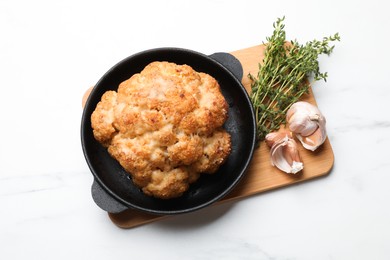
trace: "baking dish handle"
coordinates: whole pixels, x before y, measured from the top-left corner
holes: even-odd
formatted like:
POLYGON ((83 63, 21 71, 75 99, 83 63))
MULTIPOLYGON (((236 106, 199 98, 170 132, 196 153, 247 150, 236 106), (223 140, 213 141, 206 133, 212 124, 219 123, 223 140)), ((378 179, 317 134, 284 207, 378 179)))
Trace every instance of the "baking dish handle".
POLYGON ((119 213, 123 211, 128 209, 128 207, 119 202, 106 192, 96 180, 94 180, 91 189, 92 196, 95 203, 102 209, 110 213, 119 213))
POLYGON ((231 54, 223 52, 218 52, 210 55, 208 56, 221 64, 231 72, 240 82, 242 81, 243 73, 243 69, 242 65, 238 59, 234 56, 231 54))

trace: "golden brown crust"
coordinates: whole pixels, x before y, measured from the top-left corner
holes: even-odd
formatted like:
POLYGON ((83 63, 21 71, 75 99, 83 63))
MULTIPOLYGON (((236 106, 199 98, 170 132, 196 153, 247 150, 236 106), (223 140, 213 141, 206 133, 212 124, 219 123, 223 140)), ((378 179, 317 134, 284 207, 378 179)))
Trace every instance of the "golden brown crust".
POLYGON ((102 97, 91 117, 93 132, 96 139, 108 148, 108 152, 131 174, 133 182, 142 189, 145 194, 165 199, 177 197, 187 190, 190 184, 196 181, 201 173, 214 173, 224 163, 230 152, 231 148, 230 136, 222 127, 227 118, 228 105, 221 92, 218 82, 208 74, 195 72, 189 65, 178 65, 167 62, 152 62, 144 68, 142 72, 134 75, 119 85, 118 91, 107 91, 102 97))

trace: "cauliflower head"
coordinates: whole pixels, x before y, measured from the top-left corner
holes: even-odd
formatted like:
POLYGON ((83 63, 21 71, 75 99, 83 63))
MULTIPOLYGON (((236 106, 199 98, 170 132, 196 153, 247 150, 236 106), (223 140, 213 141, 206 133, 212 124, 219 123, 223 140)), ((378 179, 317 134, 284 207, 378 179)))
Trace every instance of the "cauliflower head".
POLYGON ((108 153, 119 162, 124 169, 131 175, 133 183, 140 187, 145 194, 164 199, 179 197, 188 189, 190 184, 196 181, 202 173, 212 174, 225 162, 231 150, 231 137, 222 127, 228 116, 228 105, 221 92, 218 82, 211 76, 205 73, 197 72, 187 65, 179 65, 169 62, 152 62, 144 68, 142 72, 134 75, 120 84, 117 91, 106 91, 91 116, 91 122, 95 139, 108 149, 108 153))

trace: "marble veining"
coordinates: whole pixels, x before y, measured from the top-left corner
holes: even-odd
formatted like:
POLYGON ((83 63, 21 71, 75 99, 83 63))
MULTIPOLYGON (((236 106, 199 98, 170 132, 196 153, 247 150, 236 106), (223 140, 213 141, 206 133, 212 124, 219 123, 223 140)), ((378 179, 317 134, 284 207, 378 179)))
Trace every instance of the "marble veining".
POLYGON ((295 1, 213 1, 199 0, 192 3, 178 0, 162 1, 45 1, 22 1, 0 1, 0 234, 0 259, 7 259, 186 259, 327 260, 390 259, 388 244, 390 240, 389 168, 390 88, 388 77, 390 54, 385 48, 390 38, 387 32, 390 21, 386 1, 358 1, 353 4, 336 0, 322 1, 299 0, 295 1), (328 135, 335 155, 335 164, 329 176, 267 192, 238 201, 210 207, 193 213, 170 217, 160 221, 128 230, 118 228, 110 220, 105 212, 95 205, 91 196, 92 177, 81 151, 80 138, 81 98, 85 90, 94 84, 115 63, 132 54, 149 48, 172 46, 192 49, 207 54, 221 51, 228 52, 261 44, 272 31, 272 22, 285 14, 287 37, 302 42, 339 32, 342 39, 331 56, 320 59, 320 68, 329 72, 328 82, 317 82, 313 90, 321 111, 327 118, 328 135))

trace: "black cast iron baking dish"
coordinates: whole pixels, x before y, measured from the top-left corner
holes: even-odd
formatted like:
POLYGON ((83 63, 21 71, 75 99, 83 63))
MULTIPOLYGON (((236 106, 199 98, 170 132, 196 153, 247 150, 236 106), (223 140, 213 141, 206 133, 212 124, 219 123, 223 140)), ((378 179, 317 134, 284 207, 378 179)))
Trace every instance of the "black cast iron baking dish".
POLYGON ((232 55, 225 53, 216 53, 209 56, 191 50, 178 48, 157 48, 135 54, 121 61, 111 68, 97 83, 91 92, 84 108, 81 124, 81 142, 86 161, 93 175, 92 196, 97 205, 107 212, 116 213, 123 211, 129 208, 135 209, 154 214, 176 214, 189 212, 203 208, 219 200, 231 191, 243 176, 252 158, 256 140, 255 135, 256 131, 255 118, 252 105, 246 91, 241 82, 243 72, 240 62, 232 55), (130 176, 108 153, 94 138, 91 126, 91 115, 104 92, 108 90, 116 90, 121 82, 140 72, 148 64, 154 61, 167 61, 179 64, 187 64, 197 71, 207 73, 214 77, 219 83, 223 94, 229 105, 228 119, 223 127, 232 135, 232 150, 225 164, 213 175, 203 175, 179 198, 164 200, 151 197, 146 195, 132 183, 130 176))

